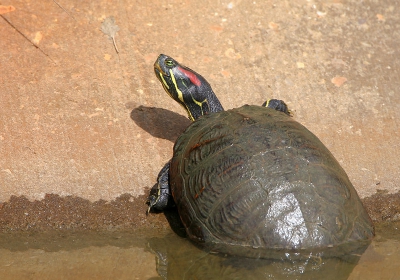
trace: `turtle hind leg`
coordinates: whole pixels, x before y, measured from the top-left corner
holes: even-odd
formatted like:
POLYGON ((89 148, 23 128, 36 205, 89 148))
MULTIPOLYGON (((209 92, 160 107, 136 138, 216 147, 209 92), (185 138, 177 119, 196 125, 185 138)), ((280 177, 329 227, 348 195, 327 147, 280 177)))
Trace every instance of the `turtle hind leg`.
POLYGON ((288 107, 284 101, 276 99, 270 99, 268 100, 261 105, 264 107, 266 107, 280 111, 290 116, 291 116, 291 113, 288 107))
POLYGON ((175 204, 170 190, 169 183, 169 174, 170 160, 164 166, 159 173, 157 178, 157 182, 152 188, 149 195, 147 202, 149 205, 147 212, 148 213, 153 210, 159 211, 163 211, 167 209, 172 208, 175 204))

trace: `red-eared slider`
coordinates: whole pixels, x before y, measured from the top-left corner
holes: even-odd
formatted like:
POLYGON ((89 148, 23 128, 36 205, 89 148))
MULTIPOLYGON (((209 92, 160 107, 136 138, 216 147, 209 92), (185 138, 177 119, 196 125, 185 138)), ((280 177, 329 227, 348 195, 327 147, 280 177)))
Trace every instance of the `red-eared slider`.
POLYGON ((371 221, 346 173, 329 151, 314 134, 293 119, 283 101, 273 99, 260 106, 246 106, 225 111, 207 81, 200 75, 165 55, 160 55, 154 65, 155 72, 167 93, 185 109, 193 122, 177 140, 174 146, 173 157, 160 172, 158 179, 149 196, 149 210, 163 210, 175 204, 189 238, 196 243, 227 253, 245 255, 253 248, 268 249, 314 249, 332 247, 373 238, 374 230, 371 221))

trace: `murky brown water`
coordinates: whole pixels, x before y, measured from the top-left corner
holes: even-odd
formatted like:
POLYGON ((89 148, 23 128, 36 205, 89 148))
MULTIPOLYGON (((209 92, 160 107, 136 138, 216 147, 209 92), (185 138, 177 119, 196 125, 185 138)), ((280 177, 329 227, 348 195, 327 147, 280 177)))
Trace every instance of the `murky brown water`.
POLYGON ((265 260, 238 259, 218 256, 213 254, 206 253, 198 249, 185 239, 168 230, 125 232, 64 233, 60 232, 46 233, 4 234, 0 235, 0 279, 399 279, 400 273, 400 222, 377 226, 377 236, 359 259, 355 256, 343 259, 323 259, 312 257, 302 261, 289 262, 265 260))

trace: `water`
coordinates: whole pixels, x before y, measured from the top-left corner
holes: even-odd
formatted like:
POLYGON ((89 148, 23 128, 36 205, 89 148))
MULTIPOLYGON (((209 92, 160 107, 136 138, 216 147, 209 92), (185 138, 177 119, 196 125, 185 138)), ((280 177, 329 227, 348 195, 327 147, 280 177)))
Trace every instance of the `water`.
POLYGON ((376 237, 363 254, 342 259, 335 258, 323 259, 313 255, 306 259, 291 262, 285 261, 242 259, 227 257, 223 257, 205 252, 195 247, 188 241, 167 230, 155 230, 124 232, 80 233, 62 232, 18 234, 0 234, 0 279, 400 279, 400 222, 377 226, 376 237))

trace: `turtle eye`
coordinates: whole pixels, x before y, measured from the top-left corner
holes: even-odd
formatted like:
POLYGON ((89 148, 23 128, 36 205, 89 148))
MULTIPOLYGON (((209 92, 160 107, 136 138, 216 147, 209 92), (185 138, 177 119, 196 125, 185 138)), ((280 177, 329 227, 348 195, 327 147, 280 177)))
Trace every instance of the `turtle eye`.
POLYGON ((171 59, 167 58, 166 60, 165 58, 165 64, 166 66, 171 68, 174 67, 174 61, 171 59))

